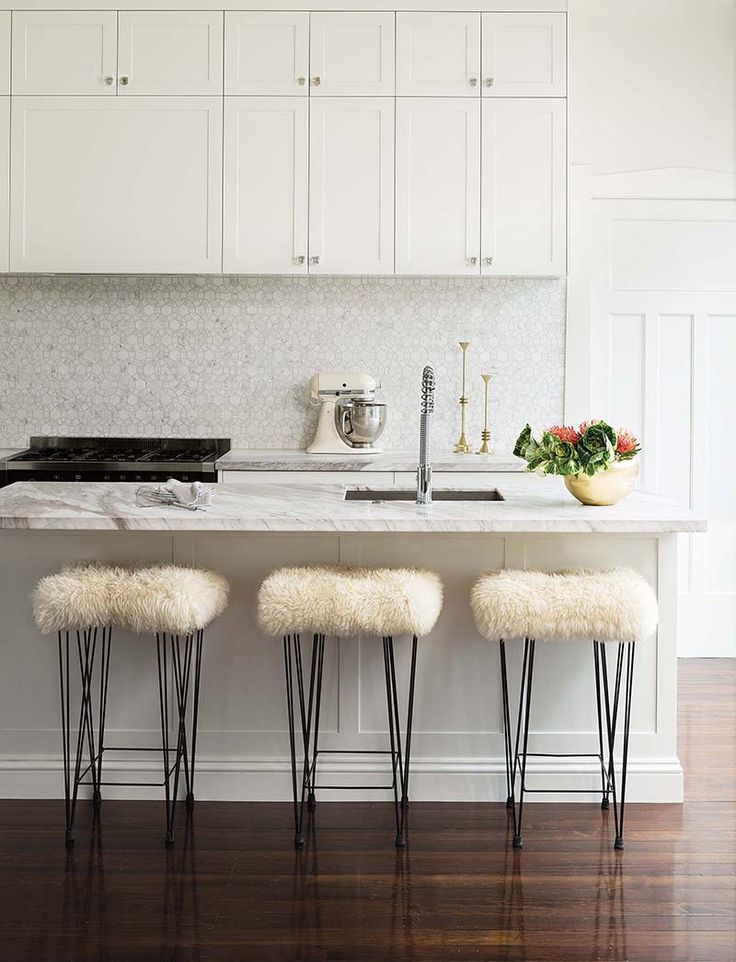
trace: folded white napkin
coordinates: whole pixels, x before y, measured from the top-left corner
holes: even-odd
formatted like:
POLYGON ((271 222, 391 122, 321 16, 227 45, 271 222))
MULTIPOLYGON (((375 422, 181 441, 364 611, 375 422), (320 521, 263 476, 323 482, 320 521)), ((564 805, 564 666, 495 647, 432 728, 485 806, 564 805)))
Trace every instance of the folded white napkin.
POLYGON ((136 491, 136 505, 141 506, 152 506, 160 504, 171 505, 185 508, 194 511, 199 509, 204 510, 211 504, 216 492, 214 488, 204 486, 201 482, 197 481, 190 483, 181 482, 171 478, 165 484, 157 486, 141 486, 136 491))

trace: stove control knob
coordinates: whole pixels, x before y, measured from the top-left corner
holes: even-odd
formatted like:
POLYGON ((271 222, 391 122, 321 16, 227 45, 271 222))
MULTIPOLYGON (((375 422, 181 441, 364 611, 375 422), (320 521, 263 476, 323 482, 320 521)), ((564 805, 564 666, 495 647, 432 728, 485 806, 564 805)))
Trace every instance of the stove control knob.
POLYGON ((187 474, 182 474, 181 476, 181 480, 186 481, 190 480, 189 479, 189 475, 187 474))
POLYGON ((111 479, 111 475, 109 474, 107 474, 103 476, 103 480, 106 481, 110 481, 111 479))
POLYGON ((136 481, 141 481, 142 479, 142 475, 138 474, 134 476, 136 481))

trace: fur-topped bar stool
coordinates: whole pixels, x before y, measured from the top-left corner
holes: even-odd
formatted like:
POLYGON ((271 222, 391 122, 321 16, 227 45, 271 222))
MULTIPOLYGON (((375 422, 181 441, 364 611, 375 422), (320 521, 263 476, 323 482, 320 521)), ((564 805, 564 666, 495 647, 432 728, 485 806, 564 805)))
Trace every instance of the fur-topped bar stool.
POLYGON ((169 565, 130 567, 92 563, 69 566, 39 582, 34 595, 34 614, 41 633, 57 632, 59 665, 67 847, 73 846, 76 806, 80 784, 91 784, 94 812, 100 811, 103 785, 133 786, 160 785, 165 788, 166 845, 174 844, 174 814, 183 763, 187 809, 194 805, 194 778, 204 629, 227 607, 228 583, 212 571, 169 565), (160 748, 106 746, 105 733, 113 628, 155 636, 159 702, 162 742, 160 748), (103 757, 110 752, 158 751, 162 754, 163 782, 103 782, 103 757), (72 704, 71 690, 76 661, 80 669, 80 705, 72 704), (186 727, 190 700, 192 714, 189 734, 186 727))
POLYGON ((636 642, 647 639, 656 629, 659 608, 653 590, 643 577, 631 569, 588 570, 577 569, 554 572, 511 570, 492 571, 482 576, 472 589, 471 603, 479 633, 489 640, 499 641, 507 780, 507 807, 513 810, 513 846, 521 849, 524 795, 529 792, 574 792, 582 790, 549 788, 528 789, 526 785, 527 759, 551 754, 528 752, 529 734, 536 641, 592 641, 598 729, 598 753, 557 753, 554 757, 597 758, 601 768, 601 808, 607 809, 611 797, 614 811, 615 849, 624 848, 624 818, 635 651, 636 642), (516 730, 512 736, 506 655, 506 640, 525 639, 516 730), (615 754, 623 684, 623 738, 620 785, 617 778, 615 754), (606 642, 617 642, 615 672, 612 689, 609 676, 606 642), (519 781, 518 809, 516 805, 516 777, 519 781))
POLYGON ((349 789, 357 786, 316 785, 317 760, 320 754, 319 735, 325 636, 350 637, 370 635, 382 638, 390 749, 368 753, 390 755, 395 814, 395 845, 402 848, 406 842, 406 822, 418 638, 432 631, 442 608, 442 583, 435 573, 411 569, 357 568, 334 566, 310 566, 277 569, 265 579, 258 595, 259 624, 267 635, 283 637, 291 763, 296 847, 304 846, 304 807, 314 811, 317 789, 349 789), (407 716, 403 747, 393 639, 404 634, 412 637, 407 716), (308 684, 302 659, 301 637, 304 633, 313 636, 308 684), (299 775, 296 723, 297 710, 302 733, 303 757, 299 775))

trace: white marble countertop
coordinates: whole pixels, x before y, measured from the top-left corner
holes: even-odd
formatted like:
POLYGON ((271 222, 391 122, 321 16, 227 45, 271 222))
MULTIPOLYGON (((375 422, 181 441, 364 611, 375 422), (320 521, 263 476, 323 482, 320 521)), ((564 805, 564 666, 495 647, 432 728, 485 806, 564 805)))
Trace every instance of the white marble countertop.
MULTIPOLYGON (((235 448, 216 461, 217 469, 225 471, 357 471, 416 472, 419 451, 388 451, 363 455, 353 454, 318 455, 310 454, 303 450, 255 449, 235 448)), ((432 457, 433 472, 516 472, 525 470, 525 462, 511 454, 473 455, 441 454, 433 450, 432 457)))
POLYGON ((482 533, 486 532, 623 533, 646 534, 706 530, 705 519, 665 498, 636 491, 617 505, 609 507, 584 507, 572 498, 559 478, 517 478, 512 475, 499 486, 503 502, 436 502, 427 508, 411 502, 369 502, 344 500, 345 485, 278 483, 245 485, 219 485, 213 505, 206 511, 193 512, 170 506, 137 507, 135 501, 136 483, 88 483, 18 482, 0 490, 0 529, 168 531, 207 532, 367 532, 482 533))

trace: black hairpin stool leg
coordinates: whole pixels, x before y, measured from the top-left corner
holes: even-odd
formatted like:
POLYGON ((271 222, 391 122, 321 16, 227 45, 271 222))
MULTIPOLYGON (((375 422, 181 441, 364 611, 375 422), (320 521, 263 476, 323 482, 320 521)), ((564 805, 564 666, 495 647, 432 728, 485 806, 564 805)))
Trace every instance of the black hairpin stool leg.
POLYGON ((514 810, 515 806, 514 795, 514 774, 512 770, 513 744, 510 717, 510 710, 508 686, 508 679, 505 642, 502 638, 499 643, 500 663, 501 667, 502 699, 506 772, 506 785, 507 789, 506 806, 507 810, 514 810))
POLYGON ((524 796, 526 788, 525 784, 532 689, 535 646, 535 640, 527 638, 525 642, 524 659, 521 683, 519 711, 519 722, 523 718, 522 747, 519 765, 517 766, 519 737, 519 726, 517 726, 517 733, 515 755, 513 762, 512 772, 513 778, 519 766, 520 772, 520 785, 518 811, 514 807, 514 823, 513 848, 523 848, 522 825, 524 796))
POLYGON ((97 638, 97 628, 89 628, 76 632, 77 650, 81 686, 80 703, 75 745, 72 740, 71 699, 70 691, 71 679, 70 631, 58 631, 63 774, 65 805, 65 843, 68 849, 74 845, 74 827, 79 786, 88 771, 92 777, 93 797, 99 794, 98 772, 99 754, 95 746, 93 721, 92 684, 97 638), (83 768, 85 742, 89 756, 89 763, 83 768))
POLYGON ((608 741, 607 736, 604 741, 603 722, 602 685, 601 675, 602 671, 601 657, 602 643, 594 640, 593 645, 597 719, 598 733, 599 758, 601 770, 601 810, 609 810, 609 798, 611 791, 610 765, 606 759, 606 754, 608 741))
POLYGON ((395 844, 400 848, 406 846, 406 833, 409 787, 409 777, 411 750, 418 638, 413 635, 412 644, 406 725, 404 748, 402 752, 400 711, 396 678, 393 637, 387 636, 383 638, 384 650, 384 665, 389 725, 390 750, 392 769, 392 788, 394 796, 395 822, 396 831, 395 844))
POLYGON ((619 850, 624 848, 624 819, 632 697, 635 647, 635 642, 619 643, 617 656, 613 698, 611 704, 607 673, 607 663, 605 647, 602 643, 600 647, 609 755, 609 778, 613 803, 615 836, 614 848, 619 850), (624 727, 620 798, 617 792, 617 783, 615 771, 615 745, 622 679, 624 683, 624 727), (626 657, 626 668, 625 681, 623 671, 624 653, 626 657))
POLYGON ((175 843, 174 818, 182 760, 186 754, 186 741, 185 726, 193 643, 193 635, 188 635, 182 639, 177 635, 168 635, 171 651, 171 681, 176 704, 176 741, 174 749, 170 747, 169 732, 170 727, 169 708, 169 675, 167 633, 157 633, 156 638, 163 769, 165 796, 165 843, 168 848, 175 843), (173 764, 169 761, 172 751, 175 756, 173 764))
POLYGON ((203 640, 204 631, 200 628, 196 633, 194 642, 195 646, 194 659, 195 663, 193 695, 191 735, 191 749, 189 757, 189 763, 186 802, 187 811, 191 811, 194 806, 194 783, 199 710, 203 640))
POLYGON ((316 798, 315 791, 317 758, 319 751, 318 746, 322 690, 322 682, 324 662, 325 634, 319 634, 314 636, 313 644, 316 648, 317 657, 316 678, 316 690, 314 714, 314 732, 312 754, 312 760, 307 772, 307 807, 309 812, 314 812, 316 808, 316 798))

